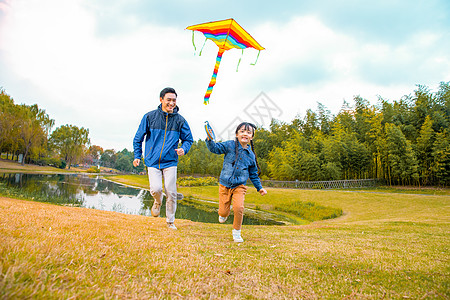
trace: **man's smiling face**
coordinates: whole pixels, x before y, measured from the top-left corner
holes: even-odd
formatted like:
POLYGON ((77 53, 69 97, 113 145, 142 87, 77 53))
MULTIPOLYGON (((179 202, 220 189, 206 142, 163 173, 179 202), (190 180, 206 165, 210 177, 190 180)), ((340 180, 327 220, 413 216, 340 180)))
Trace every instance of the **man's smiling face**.
POLYGON ((176 94, 172 93, 166 93, 164 96, 164 98, 160 98, 160 101, 162 105, 162 110, 168 113, 173 113, 173 111, 176 106, 176 102, 177 98, 176 94))

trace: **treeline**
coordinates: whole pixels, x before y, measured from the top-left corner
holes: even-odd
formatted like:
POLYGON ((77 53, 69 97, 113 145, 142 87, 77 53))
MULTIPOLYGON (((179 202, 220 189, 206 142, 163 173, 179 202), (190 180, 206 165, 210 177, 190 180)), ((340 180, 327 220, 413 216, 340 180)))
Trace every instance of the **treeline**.
MULTIPOLYGON (((96 145, 90 145, 89 130, 85 128, 67 124, 59 127, 52 131, 55 123, 44 110, 35 105, 15 104, 13 99, 2 90, 0 90, 0 153, 5 154, 7 159, 18 160, 20 156, 22 164, 27 163, 42 165, 49 165, 64 168, 79 164, 99 166, 105 166, 127 172, 133 171, 132 162, 134 155, 125 149, 119 153, 114 150, 105 150, 101 147, 96 145)), ((139 168, 133 170, 140 171, 144 170, 139 168)))
MULTIPOLYGON (((303 118, 296 118, 288 124, 273 119, 269 129, 258 128, 254 141, 255 148, 264 179, 313 181, 322 180, 377 178, 385 180, 389 184, 414 185, 450 185, 450 82, 441 82, 438 92, 432 93, 426 86, 419 86, 413 93, 391 103, 380 97, 376 105, 370 105, 369 101, 358 96, 354 97, 354 104, 345 103, 337 115, 332 115, 326 107, 319 103, 316 111, 308 110, 303 118)), ((200 140, 194 143, 188 155, 180 159, 179 169, 182 174, 220 174, 223 157, 209 153, 204 141, 200 140)))
MULTIPOLYGON (((273 120, 269 129, 259 128, 254 139, 254 143, 263 179, 312 181, 327 180, 377 178, 385 180, 388 184, 415 185, 438 185, 449 186, 450 180, 450 82, 442 82, 437 92, 433 93, 426 86, 419 86, 413 93, 391 103, 380 97, 376 105, 370 105, 369 101, 358 96, 354 97, 352 106, 346 101, 337 115, 332 115, 324 105, 319 103, 315 111, 309 109, 303 118, 298 117, 288 123, 273 120)), ((55 123, 44 110, 35 105, 14 104, 13 99, 0 89, 0 153, 6 153, 6 158, 18 160, 19 154, 23 155, 23 162, 63 167, 80 164, 108 167, 126 172, 144 172, 143 163, 137 169, 132 166, 134 154, 126 149, 118 152, 112 149, 103 150, 100 146, 90 145, 89 130, 72 125, 63 125, 51 131, 55 123)), ((199 140, 193 144, 188 155, 180 157, 178 168, 181 174, 200 174, 218 176, 222 167, 223 157, 209 152, 204 141, 199 140)))

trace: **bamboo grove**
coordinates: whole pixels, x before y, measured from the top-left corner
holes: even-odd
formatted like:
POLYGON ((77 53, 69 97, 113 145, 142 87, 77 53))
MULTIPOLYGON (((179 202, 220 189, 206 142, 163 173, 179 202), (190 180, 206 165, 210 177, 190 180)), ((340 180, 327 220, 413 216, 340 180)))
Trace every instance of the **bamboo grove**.
MULTIPOLYGON (((316 111, 308 110, 303 118, 298 117, 288 124, 273 119, 269 129, 258 128, 254 140, 255 149, 264 179, 309 181, 374 178, 383 179, 387 184, 414 185, 434 185, 449 186, 450 179, 450 82, 441 82, 438 91, 433 94, 427 87, 419 85, 413 93, 391 103, 380 97, 376 105, 370 105, 369 101, 358 96, 354 97, 352 106, 345 101, 338 115, 331 115, 324 105, 319 103, 316 111)), ((222 157, 210 154, 203 140, 196 141, 187 156, 180 159, 179 169, 182 174, 212 174, 217 176, 221 171, 222 157)))

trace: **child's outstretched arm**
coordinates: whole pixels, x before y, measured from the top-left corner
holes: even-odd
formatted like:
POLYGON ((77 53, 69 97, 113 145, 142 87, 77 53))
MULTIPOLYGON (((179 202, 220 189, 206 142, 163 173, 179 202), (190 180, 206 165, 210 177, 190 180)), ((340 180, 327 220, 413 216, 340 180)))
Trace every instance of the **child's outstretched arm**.
POLYGON ((227 149, 228 147, 227 142, 223 142, 215 143, 214 141, 207 139, 206 142, 207 148, 208 148, 210 152, 217 154, 223 154, 228 152, 227 149))

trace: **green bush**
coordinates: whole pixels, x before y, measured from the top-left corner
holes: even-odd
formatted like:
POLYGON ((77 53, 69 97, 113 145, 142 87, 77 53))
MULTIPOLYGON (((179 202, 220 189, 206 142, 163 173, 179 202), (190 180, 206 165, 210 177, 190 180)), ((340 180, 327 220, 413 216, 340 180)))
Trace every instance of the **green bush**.
POLYGON ((59 168, 63 169, 66 167, 66 163, 65 161, 58 158, 46 157, 42 157, 40 158, 31 162, 33 163, 40 166, 50 166, 59 168))
POLYGON ((275 206, 275 210, 291 213, 309 221, 315 221, 336 218, 342 215, 342 209, 322 206, 312 202, 295 201, 291 203, 280 206, 275 206))
POLYGON ((67 164, 68 163, 64 160, 60 160, 59 167, 61 169, 65 169, 67 164))
POLYGON ((91 166, 86 172, 91 173, 100 173, 100 169, 99 168, 95 166, 91 166))
POLYGON ((213 186, 217 185, 218 182, 216 178, 212 177, 201 177, 197 178, 190 176, 188 177, 184 177, 178 178, 177 183, 181 186, 213 186))

